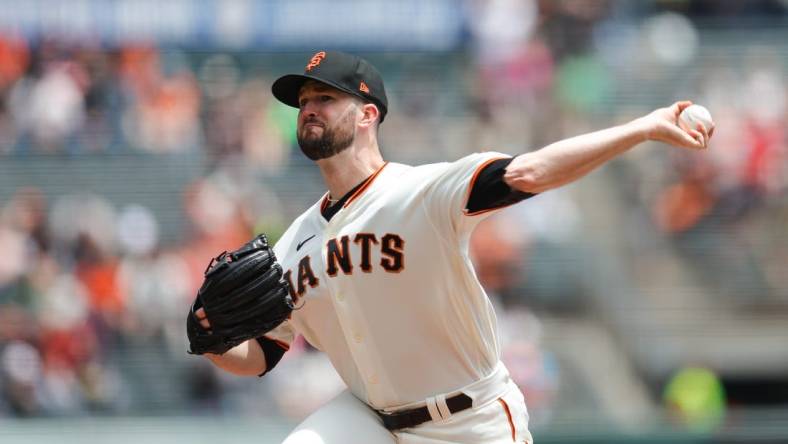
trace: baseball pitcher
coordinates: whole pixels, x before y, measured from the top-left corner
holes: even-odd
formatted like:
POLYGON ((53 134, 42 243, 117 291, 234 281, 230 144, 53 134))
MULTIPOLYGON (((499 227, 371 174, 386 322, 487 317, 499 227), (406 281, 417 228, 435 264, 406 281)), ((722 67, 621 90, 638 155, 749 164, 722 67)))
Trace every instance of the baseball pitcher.
POLYGON ((340 52, 320 51, 307 61, 304 73, 282 76, 272 86, 273 95, 283 103, 298 108, 297 138, 303 153, 317 164, 327 187, 327 193, 294 221, 271 251, 263 238, 212 262, 197 300, 189 313, 190 352, 204 355, 220 368, 239 375, 263 375, 272 370, 298 334, 327 355, 349 389, 311 415, 287 437, 284 444, 346 444, 531 443, 525 399, 501 362, 495 314, 468 258, 468 241, 475 226, 491 213, 577 179, 616 156, 649 139, 688 149, 706 149, 712 128, 681 129, 676 123, 679 115, 691 102, 679 102, 619 126, 564 140, 516 157, 495 152, 476 153, 452 162, 415 166, 384 162, 378 146, 378 131, 389 109, 383 81, 377 70, 364 59, 340 52), (244 259, 264 261, 263 266, 244 266, 244 259))

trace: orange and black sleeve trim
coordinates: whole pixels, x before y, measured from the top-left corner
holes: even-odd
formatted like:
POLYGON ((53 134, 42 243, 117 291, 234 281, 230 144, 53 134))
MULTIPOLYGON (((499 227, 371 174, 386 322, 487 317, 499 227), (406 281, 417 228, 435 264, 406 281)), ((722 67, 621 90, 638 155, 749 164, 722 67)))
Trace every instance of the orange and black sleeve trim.
POLYGON ((512 189, 503 179, 506 168, 514 158, 501 158, 491 160, 481 166, 472 179, 471 188, 466 206, 466 214, 474 215, 501 208, 514 204, 534 196, 534 194, 512 189))
POLYGON ((274 368, 282 358, 284 354, 289 348, 286 344, 275 340, 262 336, 255 339, 260 345, 265 356, 266 364, 266 370, 258 376, 263 376, 274 368))

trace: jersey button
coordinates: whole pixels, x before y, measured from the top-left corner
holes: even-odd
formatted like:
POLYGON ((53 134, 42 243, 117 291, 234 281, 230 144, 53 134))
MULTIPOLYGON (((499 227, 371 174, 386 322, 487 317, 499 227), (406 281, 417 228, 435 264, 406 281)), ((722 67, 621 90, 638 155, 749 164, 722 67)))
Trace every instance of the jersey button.
POLYGON ((367 379, 370 384, 378 384, 378 380, 377 376, 373 374, 374 375, 370 375, 367 379))
POLYGON ((337 301, 344 301, 345 297, 344 294, 340 293, 339 292, 336 296, 337 301))
POLYGON ((361 343, 363 339, 362 335, 359 333, 355 333, 354 335, 354 339, 356 343, 361 343))

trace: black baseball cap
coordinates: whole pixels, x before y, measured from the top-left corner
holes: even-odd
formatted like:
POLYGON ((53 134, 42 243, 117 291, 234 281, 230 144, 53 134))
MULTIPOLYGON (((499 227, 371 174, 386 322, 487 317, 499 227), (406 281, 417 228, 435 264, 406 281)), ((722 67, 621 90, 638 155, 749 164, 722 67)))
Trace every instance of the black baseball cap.
POLYGON ((319 51, 313 55, 307 64, 303 74, 290 74, 282 76, 272 84, 272 94, 281 102, 292 107, 299 108, 298 98, 301 87, 309 80, 314 80, 374 103, 380 111, 380 122, 382 122, 387 112, 387 99, 382 79, 378 71, 367 61, 357 56, 337 51, 319 51))

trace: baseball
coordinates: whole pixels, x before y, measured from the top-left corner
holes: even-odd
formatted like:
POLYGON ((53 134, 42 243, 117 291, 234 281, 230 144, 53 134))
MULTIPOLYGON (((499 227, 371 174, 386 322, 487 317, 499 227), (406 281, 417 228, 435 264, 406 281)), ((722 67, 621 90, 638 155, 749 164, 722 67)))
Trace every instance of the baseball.
POLYGON ((707 131, 710 131, 714 126, 710 111, 701 105, 693 104, 682 111, 679 117, 679 124, 684 130, 693 129, 697 129, 698 123, 702 124, 707 131))

